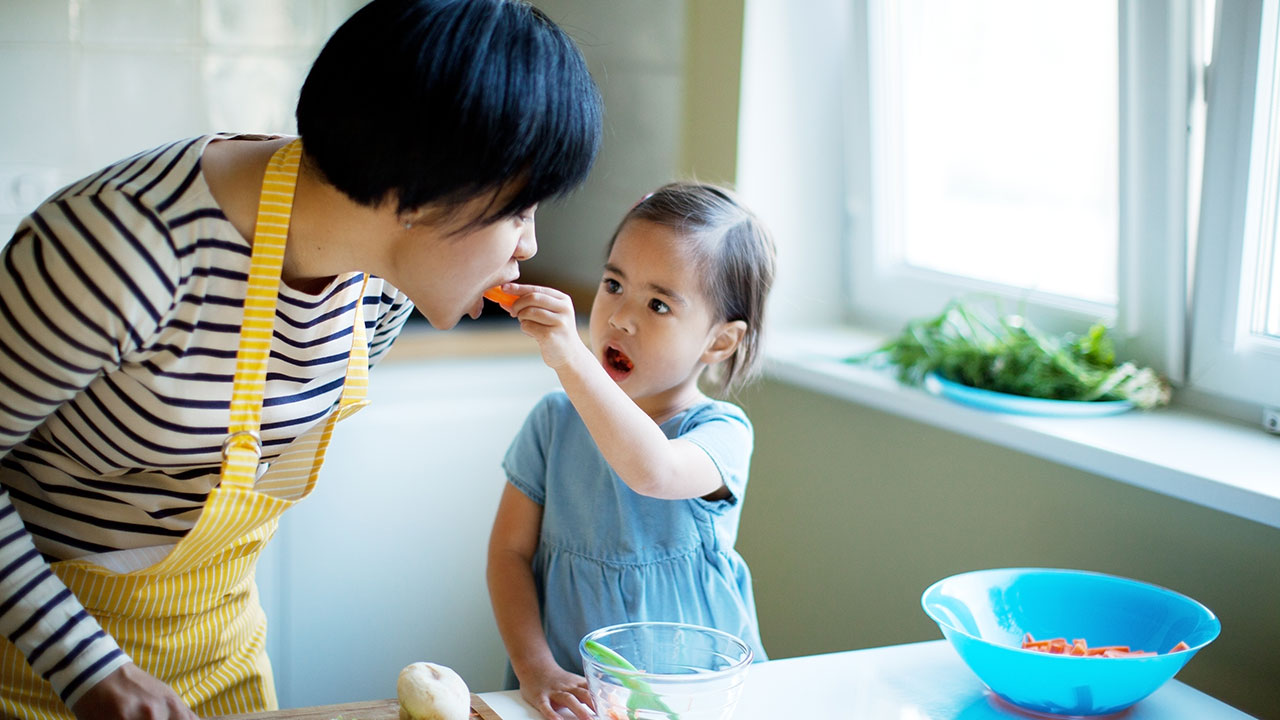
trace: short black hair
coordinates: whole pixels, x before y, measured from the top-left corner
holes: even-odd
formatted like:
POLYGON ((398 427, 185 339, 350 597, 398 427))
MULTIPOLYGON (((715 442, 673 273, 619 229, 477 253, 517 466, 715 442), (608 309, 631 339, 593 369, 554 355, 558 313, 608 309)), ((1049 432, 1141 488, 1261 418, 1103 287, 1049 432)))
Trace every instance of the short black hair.
POLYGON ((401 213, 436 203, 452 210, 476 197, 504 195, 506 202, 474 220, 480 224, 510 216, 548 198, 563 195, 584 181, 599 150, 603 110, 600 94, 575 43, 541 11, 522 0, 372 0, 336 30, 315 61, 301 89, 295 117, 307 160, 327 181, 356 202, 369 207, 392 199, 401 213))

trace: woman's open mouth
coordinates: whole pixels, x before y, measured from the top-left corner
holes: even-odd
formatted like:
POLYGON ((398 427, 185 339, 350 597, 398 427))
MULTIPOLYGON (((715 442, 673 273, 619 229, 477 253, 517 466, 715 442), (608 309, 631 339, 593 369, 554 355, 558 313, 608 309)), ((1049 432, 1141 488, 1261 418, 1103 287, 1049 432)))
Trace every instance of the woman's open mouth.
POLYGON ((614 347, 606 347, 603 358, 603 365, 610 377, 616 381, 620 381, 629 375, 634 366, 631 360, 621 351, 614 347))

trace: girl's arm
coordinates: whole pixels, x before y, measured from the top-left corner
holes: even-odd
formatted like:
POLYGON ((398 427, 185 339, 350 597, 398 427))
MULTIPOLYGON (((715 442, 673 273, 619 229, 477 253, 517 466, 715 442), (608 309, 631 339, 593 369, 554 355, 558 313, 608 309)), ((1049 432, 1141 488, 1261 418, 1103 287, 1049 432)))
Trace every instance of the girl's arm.
POLYGON ((495 619, 520 684, 520 694, 548 720, 562 720, 557 710, 564 707, 582 720, 593 719, 585 678, 559 667, 550 650, 543 631, 532 566, 541 527, 542 507, 508 483, 504 490, 491 534, 487 564, 487 578, 495 619))
POLYGON ((661 429, 608 375, 578 334, 572 303, 567 295, 555 289, 535 286, 509 284, 503 287, 521 295, 509 310, 521 321, 521 329, 538 342, 544 362, 556 372, 563 388, 586 425, 593 439, 610 466, 631 489, 640 494, 660 499, 719 498, 728 495, 720 472, 706 452, 687 440, 667 438, 661 429))

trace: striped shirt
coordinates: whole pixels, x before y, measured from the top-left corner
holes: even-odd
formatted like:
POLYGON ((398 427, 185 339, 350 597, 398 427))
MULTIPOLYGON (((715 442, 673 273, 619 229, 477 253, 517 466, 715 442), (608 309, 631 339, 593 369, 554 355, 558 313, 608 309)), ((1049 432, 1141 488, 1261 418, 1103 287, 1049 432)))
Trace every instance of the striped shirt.
MULTIPOLYGON (((214 136, 203 136, 136 155, 59 191, 23 221, 0 255, 0 630, 69 704, 127 659, 51 571, 50 561, 175 543, 194 526, 207 493, 218 483, 251 249, 218 208, 201 173, 201 152, 214 136)), ((264 464, 334 407, 339 399, 357 311, 363 312, 372 364, 387 350, 414 308, 405 296, 380 278, 341 275, 316 295, 301 292, 281 283, 261 421, 264 464)), ((297 487, 267 490, 288 497, 297 487)))

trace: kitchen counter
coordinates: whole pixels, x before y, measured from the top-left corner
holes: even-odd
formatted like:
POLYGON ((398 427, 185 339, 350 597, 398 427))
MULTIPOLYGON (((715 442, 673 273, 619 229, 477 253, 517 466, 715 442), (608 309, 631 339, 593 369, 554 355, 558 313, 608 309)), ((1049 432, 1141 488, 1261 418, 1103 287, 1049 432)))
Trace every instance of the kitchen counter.
MULTIPOLYGON (((990 694, 944 640, 770 661, 752 666, 734 720, 808 720, 846 718, 910 720, 1018 720, 1048 717, 1021 712, 990 694)), ((1107 717, 1128 720, 1247 720, 1252 717, 1174 679, 1124 713, 1107 717)), ((344 720, 381 720, 394 717, 394 701, 383 701, 239 716, 243 720, 327 720, 340 717, 344 720)), ((480 693, 482 704, 500 720, 541 720, 540 716, 513 691, 480 693)))
MULTIPOLYGON (((945 640, 770 661, 752 666, 747 677, 744 691, 733 720, 887 719, 898 720, 1018 720, 1047 717, 1023 712, 995 698, 974 675, 945 640)), ((1251 717, 1174 679, 1124 713, 1107 717, 1128 720, 1246 720, 1251 717)), ((504 720, 540 720, 540 716, 514 692, 482 694, 487 704, 504 720)))

